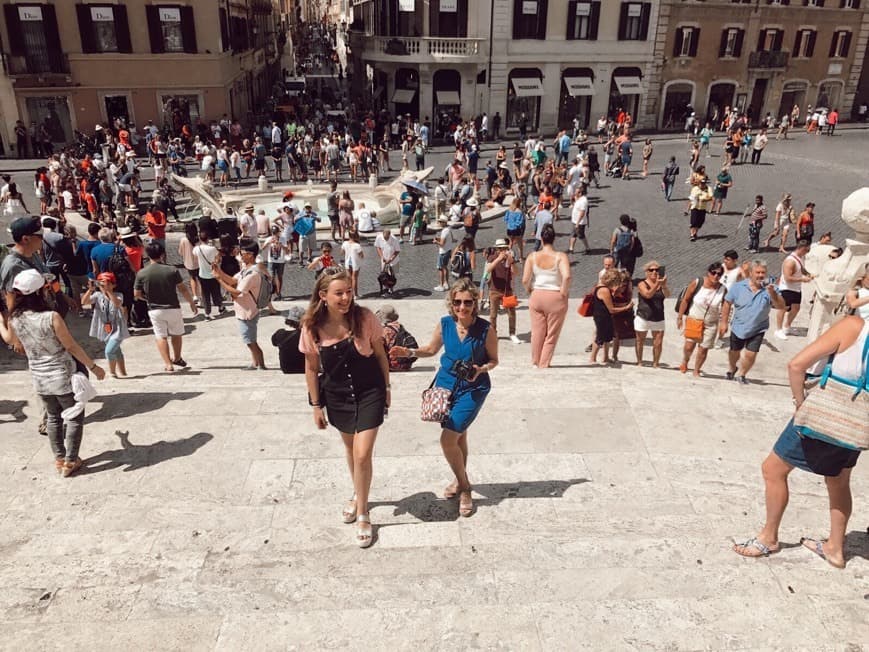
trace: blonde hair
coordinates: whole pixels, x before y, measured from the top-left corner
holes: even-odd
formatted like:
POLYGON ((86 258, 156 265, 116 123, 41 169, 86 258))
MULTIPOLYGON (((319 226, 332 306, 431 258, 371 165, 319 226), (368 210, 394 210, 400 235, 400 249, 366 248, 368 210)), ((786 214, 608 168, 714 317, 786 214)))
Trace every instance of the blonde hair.
MULTIPOLYGON (((301 321, 301 327, 310 330, 314 341, 319 342, 318 330, 325 323, 328 313, 326 302, 320 297, 320 293, 327 291, 332 282, 341 280, 351 285, 351 279, 349 274, 346 270, 340 269, 330 273, 325 272, 319 276, 315 282, 309 304, 301 321)), ((361 324, 362 315, 360 306, 353 301, 346 317, 351 336, 356 333, 357 325, 361 324)))
POLYGON ((646 263, 643 268, 645 272, 648 272, 650 268, 659 267, 660 267, 660 264, 655 260, 651 260, 646 263))
POLYGON ((611 269, 604 272, 599 283, 608 288, 619 287, 622 283, 622 272, 616 269, 611 269))
POLYGON ((479 290, 471 279, 465 277, 457 280, 450 288, 446 298, 448 312, 453 319, 457 319, 452 303, 456 295, 461 292, 466 292, 470 293, 475 303, 472 316, 476 317, 479 312, 479 299, 480 295, 479 290))

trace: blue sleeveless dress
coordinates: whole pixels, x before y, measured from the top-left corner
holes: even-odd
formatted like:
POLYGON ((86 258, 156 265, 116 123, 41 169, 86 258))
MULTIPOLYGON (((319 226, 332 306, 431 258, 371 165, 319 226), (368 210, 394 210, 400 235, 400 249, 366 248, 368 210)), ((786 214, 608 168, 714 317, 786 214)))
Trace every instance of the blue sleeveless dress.
POLYGON ((482 374, 472 383, 462 380, 457 382, 457 377, 450 372, 455 361, 461 359, 472 361, 476 365, 486 364, 489 360, 485 347, 486 338, 490 325, 488 321, 478 317, 470 327, 464 341, 460 340, 455 320, 448 315, 441 318, 441 330, 444 348, 440 363, 440 367, 435 378, 435 386, 450 389, 455 388, 453 396, 454 400, 449 417, 440 425, 444 428, 461 434, 467 430, 479 413, 491 388, 489 373, 482 374))

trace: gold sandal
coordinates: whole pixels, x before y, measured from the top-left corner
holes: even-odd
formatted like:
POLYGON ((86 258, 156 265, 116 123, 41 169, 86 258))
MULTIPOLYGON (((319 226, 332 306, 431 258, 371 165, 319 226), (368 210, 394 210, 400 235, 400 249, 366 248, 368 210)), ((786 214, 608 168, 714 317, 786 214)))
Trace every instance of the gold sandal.
POLYGON ((354 522, 357 517, 357 513, 356 498, 355 493, 348 502, 342 511, 342 519, 345 524, 349 524, 354 522))

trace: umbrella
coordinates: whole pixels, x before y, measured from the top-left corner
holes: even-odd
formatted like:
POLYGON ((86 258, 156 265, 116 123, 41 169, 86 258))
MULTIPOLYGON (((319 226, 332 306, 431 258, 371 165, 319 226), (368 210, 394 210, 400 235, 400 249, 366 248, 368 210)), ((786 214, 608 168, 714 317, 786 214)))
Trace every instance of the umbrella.
POLYGON ((428 197, 429 193, 427 188, 424 183, 414 180, 404 180, 400 182, 409 189, 416 191, 428 197))

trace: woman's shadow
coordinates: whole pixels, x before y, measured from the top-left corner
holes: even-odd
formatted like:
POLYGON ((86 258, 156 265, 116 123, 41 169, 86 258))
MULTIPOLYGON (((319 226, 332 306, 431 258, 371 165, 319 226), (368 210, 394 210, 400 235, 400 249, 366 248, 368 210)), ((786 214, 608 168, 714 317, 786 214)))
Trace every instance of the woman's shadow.
POLYGON ((116 429, 115 433, 120 439, 121 448, 104 452, 85 460, 85 464, 78 474, 83 475, 105 471, 109 471, 124 466, 123 472, 139 470, 175 458, 189 456, 193 454, 204 445, 213 439, 213 435, 203 432, 197 433, 187 438, 170 441, 160 441, 143 445, 137 445, 130 442, 128 433, 116 429))
MULTIPOLYGON (((580 478, 566 481, 555 480, 533 481, 521 481, 513 483, 503 483, 473 484, 473 493, 483 498, 476 497, 474 501, 475 509, 497 505, 506 499, 543 498, 560 498, 572 486, 590 482, 590 479, 580 478)), ((441 522, 457 520, 459 516, 458 511, 458 501, 438 497, 432 492, 419 492, 403 498, 396 502, 384 501, 370 503, 370 507, 387 506, 394 506, 393 516, 398 516, 409 513, 419 520, 425 522, 441 522)))

